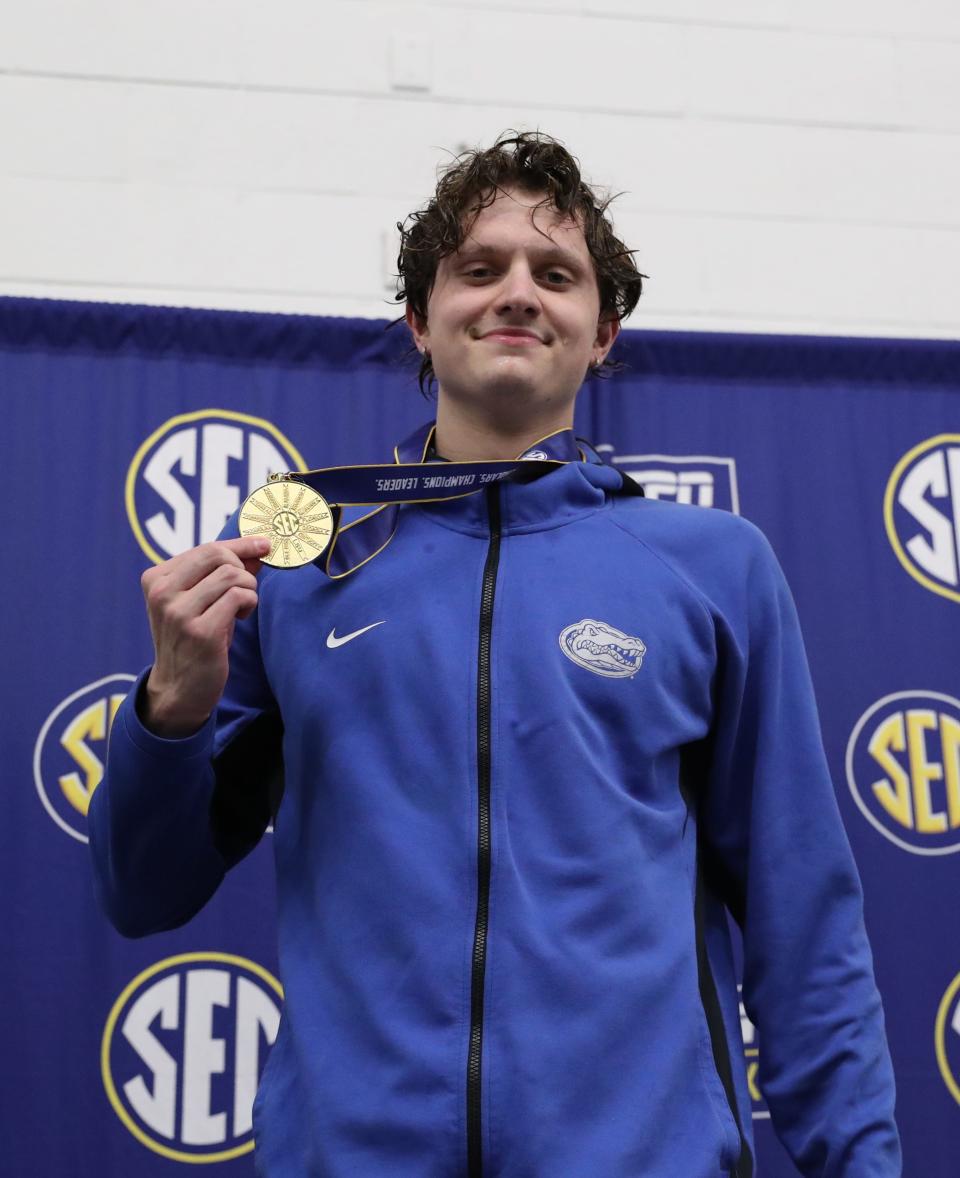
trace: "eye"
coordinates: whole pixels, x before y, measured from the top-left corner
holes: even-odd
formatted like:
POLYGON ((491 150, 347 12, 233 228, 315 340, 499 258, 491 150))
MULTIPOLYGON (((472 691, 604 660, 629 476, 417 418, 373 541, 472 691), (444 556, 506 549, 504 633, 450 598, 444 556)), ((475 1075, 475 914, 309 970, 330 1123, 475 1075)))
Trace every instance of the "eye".
POLYGON ((473 279, 482 280, 488 278, 492 273, 491 268, 484 266, 475 265, 470 267, 464 272, 466 277, 473 279))
POLYGON ((562 271, 556 270, 551 270, 544 273, 549 285, 559 286, 571 284, 572 280, 569 275, 562 271))

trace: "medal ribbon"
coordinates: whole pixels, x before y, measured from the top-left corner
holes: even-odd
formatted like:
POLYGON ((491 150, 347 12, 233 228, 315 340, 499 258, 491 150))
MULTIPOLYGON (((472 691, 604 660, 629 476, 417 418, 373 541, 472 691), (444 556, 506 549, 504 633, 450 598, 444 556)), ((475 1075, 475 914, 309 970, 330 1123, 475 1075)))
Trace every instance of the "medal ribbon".
MULTIPOLYGON (((362 566, 384 549, 396 532, 400 503, 449 501, 476 493, 491 483, 499 480, 532 481, 572 461, 603 462, 599 455, 585 443, 579 444, 571 429, 560 430, 536 442, 515 460, 462 462, 430 459, 436 427, 431 421, 395 447, 393 464, 323 468, 304 472, 291 472, 281 481, 267 485, 279 488, 285 483, 304 484, 326 499, 333 516, 333 536, 328 548, 312 562, 332 579, 341 579, 362 566), (340 527, 341 508, 345 506, 374 506, 374 510, 340 527)), ((635 484, 633 493, 643 493, 635 484)))

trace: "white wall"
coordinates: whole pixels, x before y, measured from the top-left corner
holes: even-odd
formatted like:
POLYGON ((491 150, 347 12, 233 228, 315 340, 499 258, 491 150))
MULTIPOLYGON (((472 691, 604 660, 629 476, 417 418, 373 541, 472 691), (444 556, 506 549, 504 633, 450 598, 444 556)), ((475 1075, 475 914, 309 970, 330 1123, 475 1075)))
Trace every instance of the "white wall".
POLYGON ((381 317, 393 314, 394 225, 432 192, 437 165, 465 144, 489 143, 504 127, 542 128, 567 142, 592 180, 625 193, 614 205, 615 223, 651 280, 629 326, 960 338, 960 2, 942 0, 596 0, 596 11, 575 0, 436 0, 416 4, 375 0, 34 0, 16 7, 8 0, 0 21, 0 293, 381 317))

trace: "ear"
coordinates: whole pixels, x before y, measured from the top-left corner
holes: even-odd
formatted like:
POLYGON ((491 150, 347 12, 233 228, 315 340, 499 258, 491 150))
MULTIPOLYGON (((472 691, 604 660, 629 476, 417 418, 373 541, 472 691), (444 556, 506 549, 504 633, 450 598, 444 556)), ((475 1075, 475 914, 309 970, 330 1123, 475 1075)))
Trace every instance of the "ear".
POLYGON ((597 329, 597 333, 594 343, 594 352, 593 363, 599 363, 604 360, 612 347, 620 331, 621 326, 619 318, 614 316, 607 319, 599 319, 597 329))
POLYGON ((427 321, 415 313, 409 301, 405 309, 405 318, 415 344, 422 354, 428 346, 429 333, 427 321))

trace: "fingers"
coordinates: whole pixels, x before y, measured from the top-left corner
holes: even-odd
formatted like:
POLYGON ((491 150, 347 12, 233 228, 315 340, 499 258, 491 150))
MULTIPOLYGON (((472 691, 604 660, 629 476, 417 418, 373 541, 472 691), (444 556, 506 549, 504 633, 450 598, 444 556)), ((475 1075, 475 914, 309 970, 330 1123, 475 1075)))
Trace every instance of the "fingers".
POLYGON ((255 591, 235 584, 215 599, 202 615, 202 624, 214 633, 230 625, 233 621, 250 615, 256 607, 258 598, 255 591))
POLYGON ((257 602, 255 570, 261 567, 258 554, 267 555, 270 541, 260 537, 249 537, 201 545, 145 572, 141 579, 148 615, 158 654, 186 642, 208 642, 219 620, 231 625, 241 608, 249 615, 257 602), (211 607, 226 596, 231 605, 217 611, 212 620, 205 616, 211 607))
POLYGON ((241 537, 236 539, 210 542, 189 550, 144 573, 142 580, 145 594, 154 582, 163 579, 166 590, 179 591, 188 589, 199 583, 215 569, 223 565, 231 565, 252 574, 260 568, 260 558, 268 553, 271 545, 267 537, 241 537))
POLYGON ((154 670, 150 673, 155 695, 150 710, 154 721, 188 731, 195 731, 197 718, 208 716, 222 693, 228 672, 227 654, 237 618, 250 616, 258 602, 256 572, 271 543, 264 537, 247 537, 201 545, 145 572, 141 579, 155 651, 154 670))
POLYGON ((225 564, 214 569, 202 580, 188 590, 183 591, 186 612, 195 617, 207 611, 212 604, 235 588, 252 591, 256 600, 257 581, 254 574, 239 566, 225 564))

